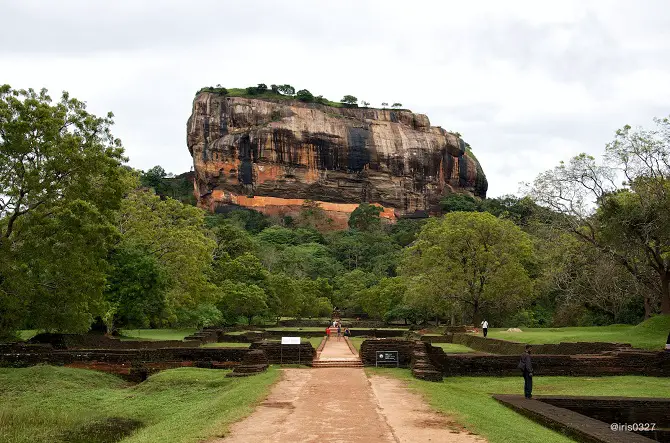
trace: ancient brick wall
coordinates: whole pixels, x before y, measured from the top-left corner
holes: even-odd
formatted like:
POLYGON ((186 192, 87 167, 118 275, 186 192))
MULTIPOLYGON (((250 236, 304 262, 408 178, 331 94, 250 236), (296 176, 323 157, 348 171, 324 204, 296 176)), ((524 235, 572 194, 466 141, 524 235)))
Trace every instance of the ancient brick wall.
POLYGON ((316 351, 309 342, 298 345, 283 345, 279 342, 254 342, 249 349, 260 349, 264 351, 268 359, 271 364, 297 364, 312 365, 312 362, 316 355, 316 351))
MULTIPOLYGON (((628 375, 670 376, 670 353, 658 352, 642 352, 625 351, 586 355, 532 355, 532 362, 535 375, 587 376, 628 375)), ((428 345, 428 350, 431 362, 442 370, 445 376, 520 376, 521 372, 517 367, 520 355, 445 354, 441 348, 428 345)))
POLYGON ((104 335, 92 334, 71 334, 49 333, 41 333, 30 339, 27 343, 32 344, 50 344, 55 349, 155 349, 169 347, 183 347, 188 348, 199 345, 200 340, 183 341, 179 340, 163 340, 159 341, 139 340, 122 340, 104 335))
MULTIPOLYGON (((623 349, 632 349, 630 344, 623 344, 599 342, 587 342, 567 343, 564 342, 556 344, 544 344, 532 345, 533 354, 569 355, 586 354, 595 354, 603 352, 616 351, 623 349)), ((452 342, 470 347, 476 350, 489 353, 504 355, 517 355, 523 353, 526 343, 503 340, 468 334, 457 333, 453 335, 452 342)))
POLYGON ((132 350, 121 349, 63 350, 53 350, 47 353, 41 346, 34 349, 17 350, 0 353, 0 367, 25 367, 39 364, 68 365, 78 363, 88 363, 95 362, 120 365, 140 365, 146 363, 175 362, 226 362, 239 363, 247 352, 248 348, 175 348, 132 350))
POLYGON ((394 339, 369 339, 362 342, 359 353, 361 360, 365 366, 375 366, 376 357, 375 356, 376 352, 383 351, 398 351, 399 363, 399 367, 408 368, 411 362, 414 342, 413 341, 394 339))

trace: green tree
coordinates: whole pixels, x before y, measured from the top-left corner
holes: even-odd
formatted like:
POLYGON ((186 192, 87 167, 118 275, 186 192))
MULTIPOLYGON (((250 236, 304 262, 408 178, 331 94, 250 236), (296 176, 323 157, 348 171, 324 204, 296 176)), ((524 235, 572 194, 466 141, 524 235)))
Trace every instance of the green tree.
POLYGON ((523 300, 531 295, 532 284, 524 265, 532 259, 532 247, 529 237, 510 221, 498 219, 487 213, 452 212, 439 219, 430 220, 421 231, 416 242, 405 250, 401 273, 415 284, 415 291, 408 291, 410 298, 430 299, 445 309, 455 304, 470 311, 475 322, 479 320, 481 311, 503 310, 515 307, 523 300))
POLYGON ((401 277, 393 277, 389 278, 382 278, 377 284, 365 289, 361 291, 360 298, 360 304, 364 311, 374 318, 383 319, 388 319, 388 316, 394 308, 402 304, 406 290, 406 285, 404 281, 401 277))
POLYGON ((293 246, 288 246, 279 252, 277 261, 273 268, 273 272, 283 272, 295 278, 305 278, 316 279, 320 277, 328 279, 332 279, 342 271, 342 267, 331 254, 329 249, 324 245, 313 243, 293 246))
POLYGON ((400 104, 402 103, 396 102, 392 104, 392 107, 395 108, 400 108, 404 105, 400 104))
POLYGON ((325 210, 321 207, 319 202, 309 200, 305 200, 301 207, 297 222, 302 227, 312 228, 319 231, 330 230, 332 229, 332 219, 329 218, 325 210))
POLYGON ((216 243, 216 247, 214 253, 214 257, 221 257, 225 254, 234 259, 243 254, 253 252, 256 246, 251 235, 243 229, 236 226, 231 223, 224 222, 217 225, 212 231, 215 237, 216 243))
POLYGON ((124 200, 118 216, 117 226, 122 235, 122 245, 142 247, 156 257, 157 261, 166 272, 169 279, 169 288, 167 296, 167 303, 170 323, 178 320, 175 314, 178 308, 192 308, 211 299, 213 289, 208 280, 208 276, 216 243, 209 237, 204 224, 204 213, 201 209, 183 204, 170 198, 163 200, 151 192, 137 190, 129 194, 124 200))
POLYGON ((297 91, 296 96, 297 99, 304 102, 313 102, 314 100, 314 96, 308 90, 304 89, 302 90, 297 91))
POLYGON ((453 193, 443 197, 440 201, 441 210, 446 213, 451 212, 475 212, 479 210, 479 203, 472 196, 465 194, 459 194, 453 193))
POLYGON ((388 107, 388 103, 386 102, 382 102, 381 104, 382 108, 384 108, 388 107))
POLYGON ((351 213, 348 222, 349 227, 352 229, 356 229, 362 231, 377 231, 381 229, 381 224, 380 213, 384 210, 379 206, 375 205, 371 205, 367 203, 362 203, 351 213))
POLYGON ((111 332, 115 327, 159 327, 166 304, 166 296, 168 281, 164 271, 160 266, 155 256, 140 248, 129 247, 116 249, 113 253, 110 260, 111 269, 107 279, 107 288, 105 292, 105 298, 109 305, 111 317, 107 320, 108 331, 111 332))
POLYGON ((15 90, 4 84, 0 89, 0 336, 11 334, 13 330, 25 326, 67 331, 86 331, 93 316, 101 313, 106 266, 105 259, 116 235, 111 219, 129 185, 128 174, 122 164, 125 160, 120 142, 111 135, 112 113, 103 118, 88 113, 85 104, 63 93, 59 102, 53 103, 46 90, 15 90))
POLYGON ((660 299, 661 312, 670 316, 670 234, 667 209, 670 204, 670 119, 655 119, 657 128, 653 130, 633 129, 628 125, 617 131, 614 141, 607 145, 605 159, 601 164, 588 154, 581 154, 551 170, 539 175, 530 189, 530 196, 540 203, 562 215, 554 224, 596 248, 627 269, 635 279, 647 288, 645 299, 645 313, 648 318, 655 310, 654 299, 660 299), (619 185, 619 173, 625 177, 624 185, 619 185))
POLYGON ((278 305, 276 313, 278 317, 298 317, 300 312, 300 295, 296 286, 295 279, 283 273, 279 273, 275 274, 270 274, 268 280, 268 286, 278 301, 278 305))
POLYGON ((343 103, 347 105, 352 106, 356 105, 358 103, 358 99, 354 96, 350 95, 346 95, 341 99, 341 103, 343 103))
POLYGON ((241 316, 247 318, 247 324, 251 325, 254 317, 264 315, 268 308, 268 297, 265 291, 256 285, 238 282, 227 281, 221 288, 221 294, 217 306, 222 313, 230 320, 241 316))
POLYGON ((360 313, 363 308, 362 295, 365 290, 376 284, 380 280, 377 275, 356 268, 355 270, 339 275, 334 279, 334 295, 332 300, 334 305, 340 310, 345 310, 349 314, 360 313))
POLYGON ((140 184, 145 187, 153 188, 156 193, 160 195, 165 195, 167 191, 167 187, 164 181, 167 177, 167 173, 161 166, 157 165, 146 171, 141 173, 140 178, 140 184))

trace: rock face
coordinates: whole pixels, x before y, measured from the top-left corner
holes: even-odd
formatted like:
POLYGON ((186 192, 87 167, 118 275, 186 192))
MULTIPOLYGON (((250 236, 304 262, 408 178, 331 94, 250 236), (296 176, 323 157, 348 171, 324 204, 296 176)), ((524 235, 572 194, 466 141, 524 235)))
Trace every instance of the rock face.
POLYGON ((463 140, 439 127, 432 127, 427 116, 403 110, 386 110, 363 108, 339 108, 290 100, 273 100, 230 97, 202 91, 194 100, 192 113, 187 124, 187 143, 193 159, 195 171, 195 194, 199 205, 213 212, 230 205, 249 207, 273 215, 296 214, 306 199, 318 202, 338 226, 345 225, 350 212, 364 201, 384 207, 381 216, 392 220, 405 215, 426 215, 437 211, 440 198, 447 192, 465 192, 484 198, 487 188, 486 178, 476 159, 469 153, 463 140))

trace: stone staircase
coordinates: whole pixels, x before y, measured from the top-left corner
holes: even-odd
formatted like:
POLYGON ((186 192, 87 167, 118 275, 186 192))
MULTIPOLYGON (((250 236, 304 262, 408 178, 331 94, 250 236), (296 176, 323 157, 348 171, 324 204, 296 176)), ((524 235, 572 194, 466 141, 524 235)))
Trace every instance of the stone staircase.
POLYGON ((363 362, 359 359, 336 359, 318 360, 314 360, 312 364, 312 368, 363 368, 363 362))
POLYGON ((416 341, 413 348, 412 357, 410 365, 412 375, 416 378, 428 381, 440 382, 443 378, 443 373, 432 364, 427 353, 426 347, 430 345, 421 341, 416 341))

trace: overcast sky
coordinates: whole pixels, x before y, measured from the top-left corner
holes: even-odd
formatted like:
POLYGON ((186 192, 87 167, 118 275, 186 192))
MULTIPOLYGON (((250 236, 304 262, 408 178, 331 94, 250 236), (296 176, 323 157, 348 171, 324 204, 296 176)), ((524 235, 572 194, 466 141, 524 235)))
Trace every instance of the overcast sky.
POLYGON ((141 1, 0 0, 0 82, 19 88, 48 88, 54 98, 63 90, 88 103, 90 111, 101 114, 111 110, 115 115, 114 135, 122 139, 132 166, 143 170, 159 164, 172 173, 188 171, 192 164, 186 145, 186 125, 195 91, 204 86, 244 87, 261 83, 289 84, 336 101, 348 93, 378 106, 382 102, 401 102, 406 108, 429 115, 431 123, 462 134, 480 161, 489 181, 489 197, 518 192, 520 181, 530 181, 539 173, 580 152, 600 154, 617 129, 625 124, 650 126, 653 117, 670 115, 670 4, 667 0, 613 1, 397 1, 253 1, 141 1))

